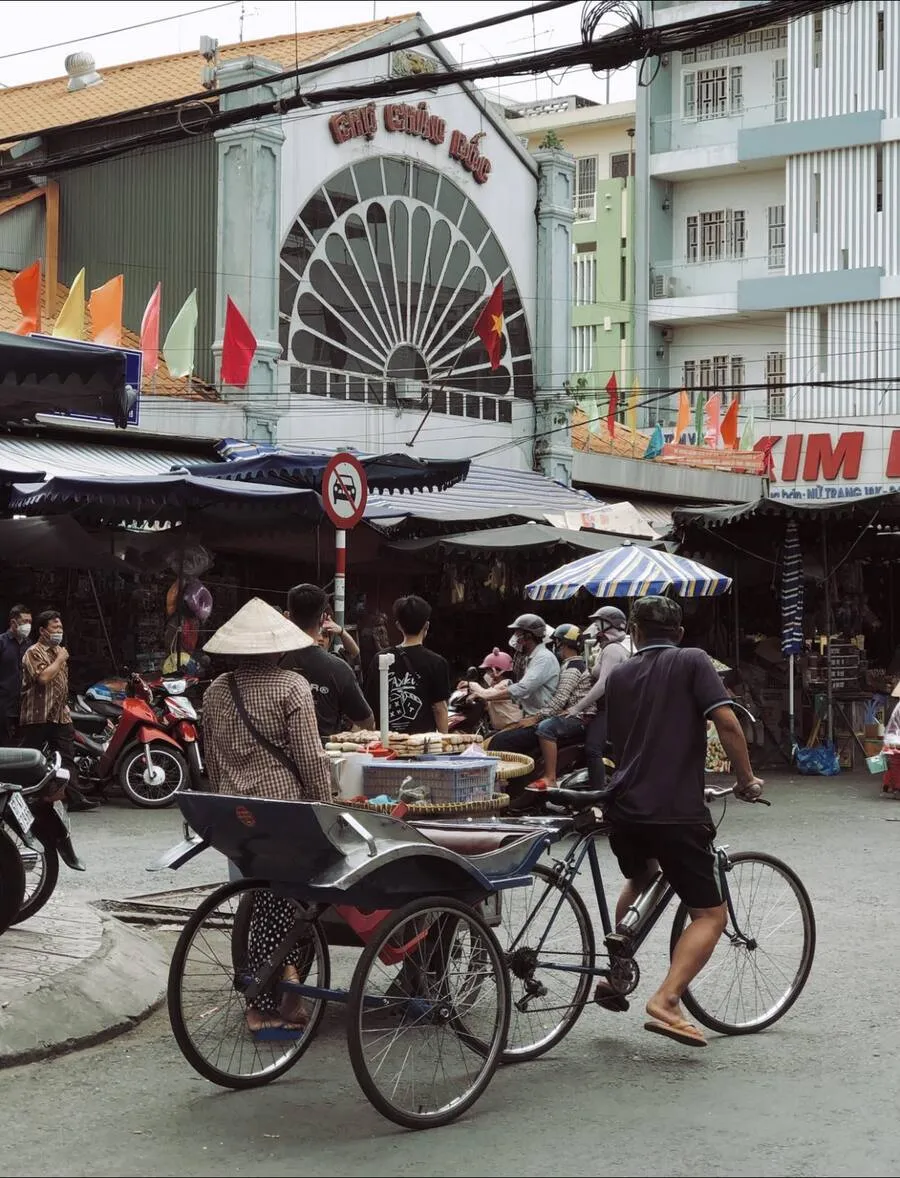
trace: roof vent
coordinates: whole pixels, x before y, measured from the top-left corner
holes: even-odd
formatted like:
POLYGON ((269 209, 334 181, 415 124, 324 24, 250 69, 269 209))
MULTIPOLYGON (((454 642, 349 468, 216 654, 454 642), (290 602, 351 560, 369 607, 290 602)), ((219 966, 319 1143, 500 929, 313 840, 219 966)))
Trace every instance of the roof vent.
POLYGON ((77 91, 102 82, 102 76, 96 72, 94 56, 87 51, 80 51, 67 56, 65 60, 65 69, 69 79, 67 87, 68 92, 77 91))

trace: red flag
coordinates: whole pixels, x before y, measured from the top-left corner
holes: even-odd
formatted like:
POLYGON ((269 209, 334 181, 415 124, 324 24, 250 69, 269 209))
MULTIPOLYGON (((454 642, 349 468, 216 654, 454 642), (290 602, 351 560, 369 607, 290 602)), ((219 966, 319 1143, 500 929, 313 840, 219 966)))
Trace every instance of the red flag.
POLYGON ((257 347, 257 341, 250 327, 230 297, 227 296, 220 379, 222 384, 243 388, 247 385, 252 363, 257 347))
POLYGON ((739 442, 739 424, 738 420, 739 410, 739 397, 735 396, 728 408, 721 423, 721 437, 725 447, 731 449, 737 449, 739 442))
POLYGON ((501 280, 495 288, 482 311, 475 325, 475 332, 481 339, 487 351, 492 369, 496 369, 500 363, 503 339, 504 326, 503 307, 503 285, 501 280))
POLYGON ((618 392, 616 375, 613 371, 608 381, 606 387, 606 391, 608 395, 607 424, 608 430, 611 437, 615 436, 616 415, 618 407, 618 392))
POLYGON ((143 371, 145 375, 155 374, 159 366, 159 341, 160 331, 161 281, 156 287, 146 307, 141 324, 140 344, 143 358, 143 371))
POLYGON ((14 330, 14 334, 24 335, 41 330, 41 263, 37 260, 29 267, 15 275, 12 281, 13 293, 23 317, 20 323, 14 330))

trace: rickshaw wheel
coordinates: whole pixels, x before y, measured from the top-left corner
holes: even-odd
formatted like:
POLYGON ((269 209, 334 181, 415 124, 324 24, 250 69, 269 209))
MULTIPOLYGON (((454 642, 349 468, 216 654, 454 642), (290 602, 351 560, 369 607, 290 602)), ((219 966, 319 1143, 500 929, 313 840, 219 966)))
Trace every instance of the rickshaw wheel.
POLYGON ((502 952, 493 933, 476 909, 452 899, 435 896, 413 901, 387 918, 363 951, 354 973, 349 995, 348 1050, 359 1085, 373 1106, 387 1118, 404 1127, 416 1129, 443 1126, 463 1114, 482 1095, 498 1065, 506 1040, 510 1015, 508 978, 502 952), (398 960, 397 946, 406 947, 405 955, 398 960))
MULTIPOLYGON (((278 950, 269 946, 258 963, 249 961, 250 921, 257 897, 271 904, 273 896, 267 881, 241 880, 223 885, 208 897, 191 916, 177 941, 169 971, 167 1001, 172 1030, 181 1051, 193 1068, 211 1082, 235 1089, 257 1087, 278 1078, 297 1062, 313 1040, 327 1005, 324 1000, 302 999, 306 1021, 302 1032, 289 1038, 257 1040, 247 1027, 244 989, 267 955, 278 950)), ((291 954, 302 980, 312 987, 327 988, 330 983, 330 962, 327 944, 317 921, 305 921, 302 938, 291 954)))

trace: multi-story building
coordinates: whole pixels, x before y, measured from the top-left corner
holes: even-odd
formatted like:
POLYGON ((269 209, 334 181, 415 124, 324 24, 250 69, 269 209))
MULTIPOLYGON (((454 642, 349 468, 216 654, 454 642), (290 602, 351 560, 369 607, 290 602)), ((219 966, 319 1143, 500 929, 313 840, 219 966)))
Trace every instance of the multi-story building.
MULTIPOLYGON (((777 437, 775 493, 819 497, 829 482, 856 494, 900 480, 900 463, 891 462, 892 423, 900 420, 900 221, 896 212, 900 198, 900 6, 880 0, 861 0, 661 59, 652 84, 638 89, 636 181, 636 344, 647 387, 688 387, 693 398, 721 388, 725 400, 744 384, 742 407, 755 410, 759 433, 777 437)), ((647 0, 644 21, 658 25, 743 6, 739 3, 669 3, 647 0)), ((665 422, 674 417, 674 398, 660 398, 658 415, 665 422)))
POLYGON ((581 377, 588 390, 603 390, 613 371, 620 385, 630 384, 634 375, 633 350, 633 273, 631 235, 635 150, 633 101, 602 105, 583 98, 565 97, 554 100, 505 108, 511 126, 531 152, 547 142, 561 142, 576 160, 572 273, 572 318, 569 377, 573 385, 581 377))

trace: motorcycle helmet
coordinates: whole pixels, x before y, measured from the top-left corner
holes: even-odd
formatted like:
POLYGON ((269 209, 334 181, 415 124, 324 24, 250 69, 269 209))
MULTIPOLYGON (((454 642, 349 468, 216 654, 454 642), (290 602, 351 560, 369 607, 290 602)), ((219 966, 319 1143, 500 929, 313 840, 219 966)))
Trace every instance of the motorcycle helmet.
POLYGON ((552 633, 552 639, 557 644, 564 643, 577 649, 581 646, 582 640, 582 635, 580 630, 576 625, 569 623, 558 625, 552 633))
POLYGON ((480 665, 480 669, 490 669, 500 672, 511 672, 513 661, 511 656, 495 647, 492 652, 487 655, 480 665))
POLYGON ((590 620, 596 624, 597 633, 601 635, 613 631, 626 632, 628 623, 626 616, 622 610, 613 606, 603 606, 590 616, 590 620))
POLYGON ((518 616, 512 624, 508 626, 509 631, 522 632, 532 635, 539 643, 545 641, 546 633, 548 628, 542 618, 535 614, 526 613, 518 616))

